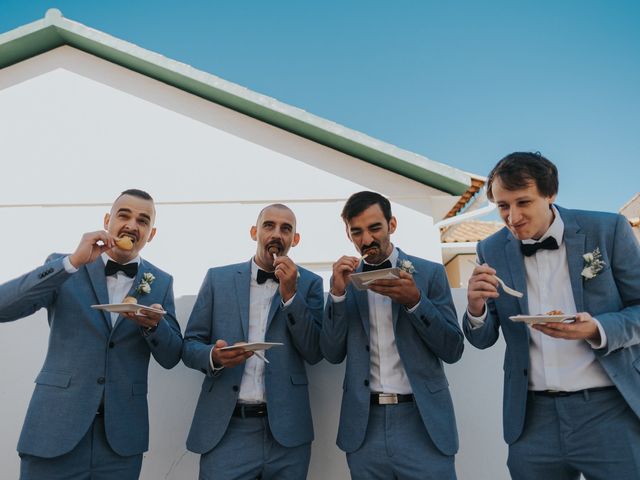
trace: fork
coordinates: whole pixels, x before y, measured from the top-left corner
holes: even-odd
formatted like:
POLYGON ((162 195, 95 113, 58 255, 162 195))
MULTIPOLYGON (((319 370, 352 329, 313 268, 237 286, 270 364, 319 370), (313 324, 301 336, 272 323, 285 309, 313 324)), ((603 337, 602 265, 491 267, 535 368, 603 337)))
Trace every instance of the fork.
MULTIPOLYGON (((493 275, 499 283, 505 293, 518 298, 522 298, 524 294, 512 288, 505 284, 505 283, 501 278, 496 275, 493 275)), ((476 262, 469 260, 467 261, 472 264, 475 268, 475 266, 480 266, 480 264, 476 262)))

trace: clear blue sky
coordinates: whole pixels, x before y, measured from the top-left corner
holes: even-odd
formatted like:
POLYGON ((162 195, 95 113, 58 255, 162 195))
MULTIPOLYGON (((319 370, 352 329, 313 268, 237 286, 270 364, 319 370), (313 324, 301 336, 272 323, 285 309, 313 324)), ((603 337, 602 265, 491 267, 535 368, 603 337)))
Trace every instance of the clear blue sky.
POLYGON ((566 207, 616 211, 640 189, 640 0, 435 1, 321 0, 192 1, 136 0, 72 1, 0 0, 0 33, 43 17, 49 7, 59 8, 64 16, 354 129, 435 160, 485 176, 498 159, 514 150, 538 150, 556 163, 560 171, 560 194, 557 202, 566 207))

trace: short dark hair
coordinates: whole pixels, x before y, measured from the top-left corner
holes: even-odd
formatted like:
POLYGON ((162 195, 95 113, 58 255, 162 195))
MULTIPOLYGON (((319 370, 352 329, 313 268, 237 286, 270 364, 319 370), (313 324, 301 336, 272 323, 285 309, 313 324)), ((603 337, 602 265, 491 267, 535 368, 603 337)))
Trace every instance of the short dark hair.
POLYGON ((487 197, 493 202, 492 186, 495 179, 499 178, 504 188, 510 191, 526 188, 531 181, 535 182, 539 193, 545 197, 550 197, 557 194, 559 184, 557 167, 554 164, 538 152, 515 152, 506 156, 499 161, 489 174, 487 184, 487 197))
POLYGON ((371 206, 377 204, 379 205, 388 223, 392 217, 391 206, 389 200, 380 194, 372 191, 361 191, 350 196, 344 205, 341 216, 345 223, 348 223, 351 219, 355 217, 371 206))
POLYGON ((138 189, 128 189, 121 192, 121 194, 117 197, 119 198, 125 195, 127 195, 137 197, 145 200, 154 201, 151 195, 145 191, 138 189))

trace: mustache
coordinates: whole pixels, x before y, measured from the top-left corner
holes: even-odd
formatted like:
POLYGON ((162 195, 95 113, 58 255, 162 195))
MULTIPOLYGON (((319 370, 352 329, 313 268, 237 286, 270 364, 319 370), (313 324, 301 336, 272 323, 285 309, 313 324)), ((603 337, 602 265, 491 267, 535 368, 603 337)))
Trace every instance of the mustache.
POLYGON ((380 246, 378 242, 372 242, 372 243, 367 245, 363 245, 361 249, 361 252, 364 253, 368 250, 375 249, 380 249, 380 246))

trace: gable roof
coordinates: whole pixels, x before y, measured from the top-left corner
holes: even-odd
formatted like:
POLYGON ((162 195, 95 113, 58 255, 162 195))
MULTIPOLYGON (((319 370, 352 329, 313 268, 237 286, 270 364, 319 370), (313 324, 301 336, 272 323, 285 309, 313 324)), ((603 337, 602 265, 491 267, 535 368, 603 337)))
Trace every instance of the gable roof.
POLYGON ((397 147, 304 111, 187 65, 168 58, 63 17, 58 9, 49 9, 44 18, 0 35, 0 69, 30 58, 61 46, 68 45, 205 99, 232 109, 305 138, 404 176, 420 183, 454 195, 464 195, 473 185, 472 179, 484 183, 484 178, 429 159, 425 157, 397 147))

